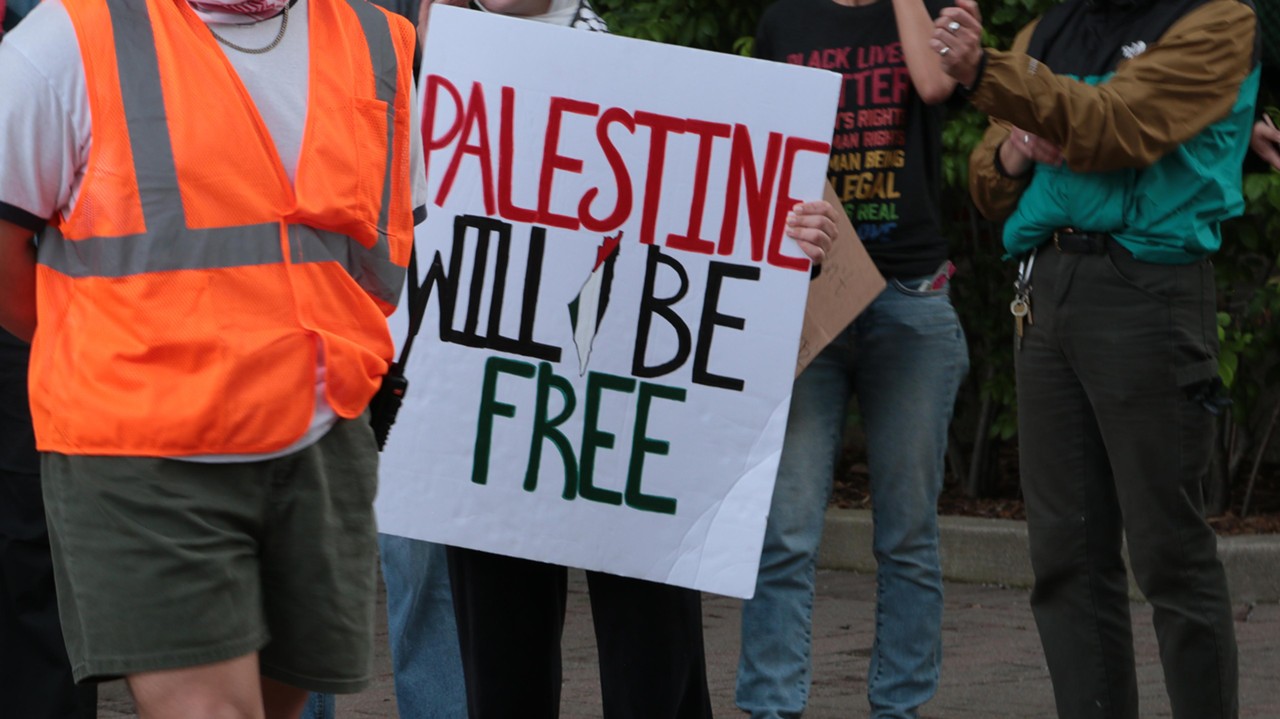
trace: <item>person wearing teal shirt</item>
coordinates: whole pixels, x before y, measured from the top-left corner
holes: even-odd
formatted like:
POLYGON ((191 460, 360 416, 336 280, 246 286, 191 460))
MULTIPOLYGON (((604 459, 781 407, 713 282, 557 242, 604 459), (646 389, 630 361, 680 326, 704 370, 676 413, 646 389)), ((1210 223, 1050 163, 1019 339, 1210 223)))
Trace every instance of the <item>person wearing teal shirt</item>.
POLYGON ((1241 169, 1255 121, 1259 49, 1253 6, 1240 0, 1067 0, 1021 31, 1009 52, 982 49, 980 16, 973 0, 962 0, 938 19, 931 43, 950 75, 970 90, 970 101, 993 120, 970 160, 971 190, 979 209, 990 219, 1004 221, 1004 252, 1021 261, 1014 319, 1021 473, 1035 581, 1031 602, 1054 688, 1058 716, 1073 719, 1137 719, 1139 706, 1123 542, 1138 586, 1150 603, 1173 717, 1231 719, 1238 716, 1238 667, 1229 594, 1213 531, 1203 516, 1202 488, 1211 462, 1215 416, 1226 403, 1218 368, 1214 273, 1209 258, 1221 245, 1220 223, 1243 212, 1241 169))

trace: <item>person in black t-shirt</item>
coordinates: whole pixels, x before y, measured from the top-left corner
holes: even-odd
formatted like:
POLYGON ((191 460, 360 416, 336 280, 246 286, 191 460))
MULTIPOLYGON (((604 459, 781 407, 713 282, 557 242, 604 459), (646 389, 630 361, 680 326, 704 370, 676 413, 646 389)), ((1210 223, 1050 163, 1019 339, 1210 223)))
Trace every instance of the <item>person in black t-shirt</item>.
POLYGON ((942 596, 936 505, 942 484, 947 431, 956 392, 968 368, 967 346, 946 287, 952 270, 939 222, 941 103, 952 95, 956 84, 943 73, 938 57, 927 45, 941 3, 936 0, 780 0, 766 10, 757 37, 758 57, 827 69, 843 75, 843 91, 835 121, 829 178, 888 288, 797 377, 754 598, 744 604, 736 702, 755 719, 800 716, 806 706, 810 679, 810 635, 815 562, 848 400, 855 395, 866 434, 874 517, 874 551, 878 562, 876 628, 867 687, 873 718, 910 717, 936 692, 940 668, 942 596))

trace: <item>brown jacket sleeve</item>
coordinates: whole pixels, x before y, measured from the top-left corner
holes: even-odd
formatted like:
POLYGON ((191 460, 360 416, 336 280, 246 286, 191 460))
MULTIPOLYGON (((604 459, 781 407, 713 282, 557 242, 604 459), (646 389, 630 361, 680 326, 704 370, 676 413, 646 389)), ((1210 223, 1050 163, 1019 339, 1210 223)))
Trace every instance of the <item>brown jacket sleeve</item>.
MULTIPOLYGON (((969 161, 969 179, 971 196, 980 212, 989 219, 1000 221, 1012 214, 1022 193, 1031 180, 1031 171, 1017 178, 1007 176, 995 167, 996 154, 1003 143, 1010 135, 1011 124, 992 116, 988 127, 981 141, 971 153, 969 161)), ((1010 53, 1024 56, 1031 36, 1039 20, 1025 27, 1014 39, 1010 53)), ((991 79, 984 75, 983 85, 991 79)))
POLYGON ((1252 69, 1255 23, 1253 9, 1238 0, 1210 0, 1175 23, 1155 45, 1133 59, 1122 63, 1109 81, 1095 87, 1057 74, 1022 51, 989 51, 985 72, 971 99, 976 108, 1042 137, 1061 147, 1067 166, 1075 172, 1098 172, 1149 165, 1227 115, 1237 99, 1240 86, 1252 69))

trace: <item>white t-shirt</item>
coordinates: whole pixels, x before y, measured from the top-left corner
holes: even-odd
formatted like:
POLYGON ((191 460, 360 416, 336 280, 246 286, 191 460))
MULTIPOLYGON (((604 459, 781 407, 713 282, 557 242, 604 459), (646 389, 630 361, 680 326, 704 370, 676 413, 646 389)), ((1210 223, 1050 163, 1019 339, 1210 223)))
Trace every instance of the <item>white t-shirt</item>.
MULTIPOLYGON (((0 150, 0 218, 22 225, 62 215, 68 217, 75 204, 87 164, 91 140, 91 116, 79 46, 70 17, 60 0, 45 0, 0 42, 0 99, 0 150)), ((298 0, 290 9, 287 31, 278 46, 261 55, 222 48, 252 99, 269 132, 290 181, 294 180, 305 123, 309 84, 309 26, 306 0, 298 0)), ((287 455, 318 441, 338 419, 324 395, 324 358, 321 352, 317 371, 315 412, 306 435, 281 451, 262 454, 207 455, 182 459, 214 462, 251 461, 287 455)), ((210 24, 219 36, 245 48, 266 47, 278 34, 282 19, 278 17, 246 25, 210 24)), ((413 207, 425 207, 427 194, 420 133, 412 130, 410 165, 413 207)), ((419 126, 417 101, 411 98, 411 129, 419 126)))

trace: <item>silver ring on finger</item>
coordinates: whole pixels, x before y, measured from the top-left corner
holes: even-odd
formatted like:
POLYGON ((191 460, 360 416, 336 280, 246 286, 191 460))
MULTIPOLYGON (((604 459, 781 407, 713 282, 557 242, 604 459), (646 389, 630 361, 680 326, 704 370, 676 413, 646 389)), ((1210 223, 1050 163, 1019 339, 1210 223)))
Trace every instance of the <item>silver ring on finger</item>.
POLYGON ((1029 144, 1030 138, 1029 134, 1024 134, 1022 139, 1024 144, 1029 144))
POLYGON ((946 29, 953 34, 954 34, 959 30, 961 26, 958 22, 953 20, 946 25, 946 29))
POLYGON ((939 55, 944 56, 948 54, 951 50, 950 46, 945 46, 939 50, 939 55))

